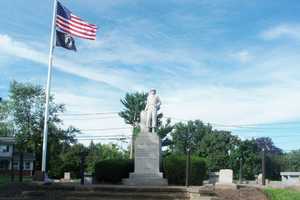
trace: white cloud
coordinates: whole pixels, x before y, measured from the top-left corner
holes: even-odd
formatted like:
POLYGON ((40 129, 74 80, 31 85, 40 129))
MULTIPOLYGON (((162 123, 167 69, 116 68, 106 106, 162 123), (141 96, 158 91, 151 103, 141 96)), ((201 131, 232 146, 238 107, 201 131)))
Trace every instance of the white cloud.
POLYGON ((166 116, 170 116, 181 119, 200 119, 206 122, 214 123, 233 124, 243 124, 264 123, 284 121, 292 120, 300 118, 300 108, 297 102, 300 102, 300 94, 294 91, 300 90, 300 86, 282 87, 278 85, 274 85, 264 87, 248 89, 240 89, 216 86, 204 86, 186 89, 183 89, 163 94, 164 104, 162 108, 164 111, 166 116))
POLYGON ((275 39, 283 37, 286 37, 299 40, 300 38, 300 25, 298 24, 282 24, 270 28, 262 32, 261 35, 264 39, 269 40, 275 39))
MULTIPOLYGON (((126 89, 135 85, 131 80, 133 80, 130 74, 121 74, 118 72, 106 69, 105 71, 99 66, 95 67, 92 69, 79 64, 77 62, 71 61, 61 57, 54 57, 54 67, 59 70, 67 73, 99 82, 103 82, 116 88, 121 89, 126 89)), ((11 55, 20 58, 26 59, 35 62, 43 64, 43 66, 48 67, 48 55, 34 48, 34 47, 18 41, 13 40, 12 38, 7 35, 0 35, 0 49, 3 53, 11 55)), ((73 60, 77 60, 75 56, 74 56, 73 60)))
MULTIPOLYGON (((261 123, 300 119, 300 110, 296 103, 300 101, 299 88, 299 65, 298 50, 286 48, 269 49, 248 47, 250 50, 242 49, 231 54, 233 58, 246 65, 233 71, 220 71, 216 66, 205 63, 201 60, 211 60, 218 56, 220 62, 226 60, 227 53, 211 56, 213 54, 181 48, 172 49, 172 47, 165 49, 148 48, 126 37, 122 42, 113 34, 102 39, 97 43, 82 43, 83 48, 92 48, 93 52, 89 51, 84 55, 91 64, 100 63, 101 68, 85 67, 78 58, 71 62, 68 58, 55 60, 55 68, 68 73, 94 80, 107 83, 117 88, 121 88, 125 91, 131 91, 135 89, 145 90, 152 83, 158 90, 163 102, 162 110, 166 116, 185 119, 199 119, 208 122, 231 124, 246 123, 261 123), (115 68, 115 70, 105 67, 105 63, 120 63, 133 66, 128 69, 115 68), (149 66, 149 71, 144 70, 149 66), (250 85, 243 87, 245 83, 250 85), (188 78, 193 75, 193 79, 188 78)), ((98 89, 93 87, 78 88, 79 91, 70 95, 68 89, 63 87, 56 94, 58 100, 67 104, 67 108, 73 112, 103 112, 113 110, 119 110, 120 106, 116 104, 123 94, 107 95, 104 101, 99 99, 99 94, 88 96, 80 91, 98 89)), ((37 51, 33 46, 18 42, 5 35, 0 35, 0 50, 8 54, 47 65, 47 54, 37 51)), ((119 127, 124 124, 121 119, 116 119, 66 121, 67 124, 73 124, 81 129, 105 127, 119 127)))

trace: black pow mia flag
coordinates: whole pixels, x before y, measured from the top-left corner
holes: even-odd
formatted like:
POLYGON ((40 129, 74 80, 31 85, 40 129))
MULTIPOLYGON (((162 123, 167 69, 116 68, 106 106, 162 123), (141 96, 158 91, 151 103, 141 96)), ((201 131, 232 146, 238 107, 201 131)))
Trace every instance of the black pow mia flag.
POLYGON ((69 50, 73 50, 75 51, 77 50, 75 45, 75 41, 71 36, 70 34, 66 33, 56 30, 56 46, 62 47, 69 50))

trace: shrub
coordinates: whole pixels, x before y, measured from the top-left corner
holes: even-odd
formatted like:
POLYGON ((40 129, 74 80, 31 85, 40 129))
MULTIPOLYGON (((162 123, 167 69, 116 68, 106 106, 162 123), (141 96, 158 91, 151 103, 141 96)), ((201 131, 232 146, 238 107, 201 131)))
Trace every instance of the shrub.
MULTIPOLYGON (((166 178, 167 178, 170 185, 184 185, 185 183, 186 169, 186 156, 178 155, 169 155, 171 156, 167 156, 164 160, 164 170, 166 178)), ((207 169, 206 160, 202 158, 195 156, 191 156, 189 185, 202 185, 203 181, 207 176, 207 169)))
POLYGON ((95 178, 98 183, 119 183, 121 182, 123 178, 128 178, 130 172, 133 172, 134 166, 133 161, 131 160, 117 159, 112 159, 108 160, 104 160, 99 162, 95 164, 95 178))

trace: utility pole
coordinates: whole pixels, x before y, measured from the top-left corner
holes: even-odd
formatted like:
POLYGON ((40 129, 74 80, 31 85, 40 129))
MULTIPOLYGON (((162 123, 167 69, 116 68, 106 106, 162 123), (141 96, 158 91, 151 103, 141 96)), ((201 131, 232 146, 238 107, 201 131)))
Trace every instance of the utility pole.
POLYGON ((190 156, 191 152, 191 148, 192 144, 190 143, 192 143, 191 138, 192 140, 192 134, 190 128, 189 123, 187 123, 188 128, 187 141, 186 158, 186 177, 185 186, 187 187, 189 186, 190 172, 190 163, 191 165, 190 161, 191 159, 190 160, 191 154, 190 156))
POLYGON ((190 147, 187 148, 186 163, 186 177, 185 186, 188 187, 189 185, 190 170, 190 147))
POLYGON ((85 152, 81 152, 80 157, 80 172, 81 182, 80 180, 81 185, 84 185, 84 172, 85 158, 86 154, 85 156, 85 152))
POLYGON ((262 185, 266 185, 265 179, 266 175, 266 171, 265 156, 265 150, 263 147, 262 152, 262 185))
POLYGON ((239 183, 242 184, 242 164, 243 166, 242 161, 242 157, 240 157, 239 162, 240 166, 239 175, 239 183))

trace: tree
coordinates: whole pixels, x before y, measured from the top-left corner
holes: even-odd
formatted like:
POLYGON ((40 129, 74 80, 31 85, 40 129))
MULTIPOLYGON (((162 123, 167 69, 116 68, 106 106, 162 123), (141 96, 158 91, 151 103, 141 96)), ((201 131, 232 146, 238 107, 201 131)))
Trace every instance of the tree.
POLYGON ((88 172, 93 173, 95 168, 95 164, 100 161, 110 159, 128 159, 129 157, 128 153, 121 150, 120 150, 118 146, 114 144, 100 144, 102 143, 95 144, 92 142, 91 142, 88 149, 88 154, 86 160, 87 166, 87 170, 88 172))
POLYGON ((133 93, 126 93, 124 99, 122 99, 120 100, 124 107, 124 109, 120 112, 119 113, 120 117, 121 117, 124 119, 125 123, 130 125, 134 127, 137 127, 137 123, 140 121, 140 115, 141 111, 145 109, 147 97, 147 93, 142 93, 137 92, 133 93))
POLYGON ((255 179, 255 175, 258 175, 261 171, 261 152, 255 140, 253 139, 249 140, 239 141, 238 147, 232 152, 231 157, 231 163, 232 169, 236 172, 238 172, 240 167, 239 162, 240 159, 242 159, 242 168, 243 178, 247 180, 251 180, 255 179))
POLYGON ((299 150, 295 150, 285 154, 282 157, 281 165, 283 166, 283 171, 293 171, 295 172, 300 171, 300 148, 299 150))
POLYGON ((211 171, 215 171, 226 168, 231 168, 231 160, 232 154, 235 150, 237 147, 239 140, 237 136, 233 136, 229 131, 215 130, 214 130, 206 132, 204 135, 198 146, 199 149, 198 154, 202 157, 206 157, 208 162, 208 169, 211 171))
POLYGON ((0 102, 0 136, 5 136, 3 137, 12 136, 14 135, 14 128, 12 123, 8 121, 7 120, 9 112, 7 103, 9 102, 2 100, 0 102))
POLYGON ((267 137, 259 137, 261 138, 256 138, 256 140, 255 140, 258 146, 262 151, 263 148, 266 152, 266 153, 274 155, 279 155, 283 153, 281 149, 275 146, 271 138, 267 137))
MULTIPOLYGON (((54 171, 49 171, 49 175, 50 174, 53 176, 62 177, 63 173, 66 172, 70 172, 72 177, 75 178, 79 178, 80 176, 80 159, 82 155, 83 154, 87 154, 88 152, 88 148, 81 144, 75 144, 68 148, 68 151, 62 154, 61 155, 61 165, 57 166, 57 168, 53 170, 56 170, 54 171)), ((82 166, 86 169, 87 168, 87 164, 84 165, 86 166, 82 166)))
POLYGON ((172 138, 172 142, 171 149, 173 153, 178 154, 186 154, 189 147, 192 155, 203 157, 207 159, 208 164, 208 168, 210 171, 214 171, 225 168, 229 168, 231 165, 231 154, 237 147, 239 139, 235 136, 231 135, 231 132, 225 131, 213 130, 210 124, 205 124, 199 120, 189 121, 185 123, 180 122, 175 124, 174 129, 171 134, 172 138))
POLYGON ((171 119, 168 118, 165 123, 161 123, 161 126, 158 128, 157 133, 161 139, 161 145, 162 147, 167 146, 171 146, 172 142, 172 141, 169 137, 168 139, 169 133, 170 135, 173 129, 174 129, 174 125, 171 124, 171 119))
POLYGON ((130 158, 134 157, 133 156, 134 146, 134 139, 136 135, 139 131, 138 127, 138 123, 140 120, 140 115, 141 111, 145 109, 147 97, 147 93, 142 93, 137 92, 133 93, 126 93, 124 99, 120 100, 124 107, 124 108, 120 113, 119 111, 119 116, 123 118, 126 124, 132 125, 133 129, 131 140, 130 153, 130 158))
MULTIPOLYGON (((8 99, 3 103, 1 103, 0 115, 5 124, 5 125, 16 138, 17 146, 16 144, 17 150, 21 152, 26 151, 36 153, 36 162, 35 169, 37 170, 41 168, 42 150, 42 135, 44 123, 44 115, 45 93, 44 89, 41 86, 28 83, 20 83, 13 81, 10 86, 9 95, 8 99)), ((48 145, 48 159, 58 159, 58 152, 64 149, 68 145, 75 142, 75 135, 79 131, 73 127, 64 130, 61 126, 63 121, 59 118, 59 114, 65 111, 65 106, 62 104, 55 104, 53 95, 51 96, 49 106, 49 127, 48 132, 49 136, 48 145)), ((56 163, 52 161, 49 164, 49 169, 57 167, 56 163)))
POLYGON ((197 120, 193 121, 188 121, 186 124, 181 122, 175 124, 174 126, 174 130, 171 134, 172 138, 172 146, 171 148, 173 152, 181 154, 186 154, 187 147, 191 147, 191 153, 195 153, 199 150, 200 144, 200 143, 202 139, 206 133, 211 132, 212 129, 210 125, 207 125, 203 124, 200 120, 197 120))

